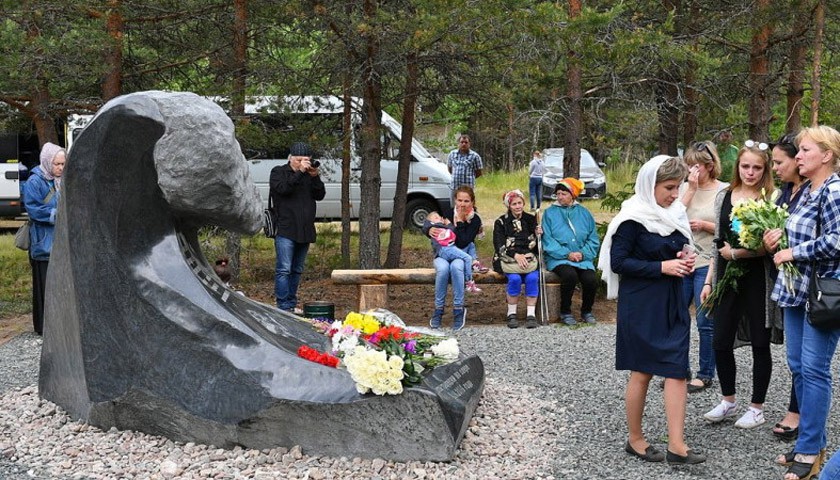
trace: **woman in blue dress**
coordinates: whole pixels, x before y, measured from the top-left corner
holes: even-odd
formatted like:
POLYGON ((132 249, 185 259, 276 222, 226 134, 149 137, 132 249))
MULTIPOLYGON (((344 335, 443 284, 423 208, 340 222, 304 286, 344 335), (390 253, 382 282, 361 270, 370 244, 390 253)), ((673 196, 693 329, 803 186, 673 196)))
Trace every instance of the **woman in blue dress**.
POLYGON ((659 462, 666 460, 672 464, 694 464, 704 462, 707 457, 690 449, 683 438, 687 395, 686 383, 690 334, 690 319, 687 302, 682 290, 683 278, 693 270, 696 254, 685 254, 684 246, 691 245, 691 232, 684 205, 678 201, 679 187, 686 177, 688 169, 680 158, 659 155, 651 159, 641 167, 636 180, 635 195, 623 203, 620 212, 610 223, 600 254, 599 267, 607 284, 607 298, 618 298, 616 342, 616 370, 631 370, 625 394, 628 435, 625 451, 646 461, 659 462), (641 427, 648 387, 653 376, 665 377, 664 399, 668 433, 667 455, 648 443, 641 427))

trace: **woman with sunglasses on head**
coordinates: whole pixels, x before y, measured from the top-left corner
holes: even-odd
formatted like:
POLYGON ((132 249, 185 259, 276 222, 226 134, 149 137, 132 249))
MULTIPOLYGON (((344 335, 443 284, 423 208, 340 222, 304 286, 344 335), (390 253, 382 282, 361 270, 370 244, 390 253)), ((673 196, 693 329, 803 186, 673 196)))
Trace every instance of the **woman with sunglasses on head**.
MULTIPOLYGON (((777 205, 787 208, 788 212, 794 212, 800 201, 804 178, 799 173, 795 158, 798 151, 795 142, 796 134, 790 133, 782 136, 776 144, 772 146, 772 155, 773 171, 782 183, 781 193, 776 200, 777 205)), ((795 385, 792 383, 788 410, 784 418, 773 427, 773 434, 784 440, 794 440, 798 437, 799 413, 799 407, 795 393, 795 385)), ((773 254, 778 248, 778 244, 782 234, 782 229, 773 229, 765 232, 763 239, 765 250, 773 254)), ((783 464, 787 462, 782 455, 778 463, 783 464)))
POLYGON ((741 272, 734 280, 733 288, 728 288, 713 308, 714 328, 713 346, 723 400, 703 416, 708 422, 717 423, 738 414, 735 385, 736 377, 735 347, 751 344, 753 358, 753 390, 750 405, 744 414, 734 423, 737 428, 751 429, 765 423, 763 408, 772 372, 771 342, 780 343, 782 339, 782 321, 776 305, 769 300, 775 278, 775 270, 763 247, 754 251, 739 246, 737 229, 730 220, 732 210, 743 202, 760 199, 763 194, 770 195, 774 189, 768 144, 748 140, 740 150, 735 165, 735 173, 731 186, 718 194, 715 204, 716 222, 716 242, 718 249, 712 259, 700 300, 705 301, 713 290, 713 284, 722 281, 728 268, 741 272))
POLYGON ((699 336, 699 368, 695 378, 689 381, 687 387, 689 394, 702 391, 711 385, 715 376, 715 360, 713 346, 714 323, 701 306, 701 296, 712 255, 715 249, 714 238, 716 221, 715 212, 715 199, 720 191, 730 185, 717 179, 721 173, 721 165, 715 145, 711 142, 701 141, 693 144, 685 154, 684 160, 689 168, 688 181, 681 186, 680 198, 686 209, 697 254, 695 269, 684 277, 683 282, 684 291, 688 304, 694 301, 696 316, 696 323, 699 336))
POLYGON ((808 180, 803 184, 800 203, 785 223, 789 247, 779 251, 773 257, 776 266, 792 261, 802 275, 793 279, 793 291, 788 291, 781 274, 777 277, 772 296, 784 310, 788 366, 791 371, 799 405, 808 406, 800 412, 799 433, 794 449, 785 456, 784 460, 791 463, 784 480, 809 479, 818 472, 827 442, 826 423, 832 396, 831 362, 840 336, 840 330, 829 330, 817 328, 810 325, 806 308, 812 269, 816 267, 815 276, 840 278, 840 179, 836 173, 840 156, 840 132, 828 126, 805 128, 797 135, 796 142, 799 149, 796 157, 799 173, 808 180))

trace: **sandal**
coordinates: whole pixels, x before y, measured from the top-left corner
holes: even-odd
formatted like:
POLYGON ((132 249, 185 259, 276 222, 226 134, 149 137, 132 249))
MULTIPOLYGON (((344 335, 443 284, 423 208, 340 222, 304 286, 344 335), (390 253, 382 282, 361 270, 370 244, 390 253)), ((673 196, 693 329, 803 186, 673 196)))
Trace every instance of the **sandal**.
POLYGON ((786 441, 790 441, 794 440, 798 437, 799 431, 799 427, 792 427, 779 423, 774 426, 772 433, 777 437, 781 439, 786 441))
POLYGON ((701 385, 695 385, 687 381, 687 393, 697 393, 702 391, 709 387, 713 384, 713 380, 710 378, 698 378, 696 379, 701 381, 701 385))
POLYGON ((809 463, 799 462, 794 460, 785 474, 785 478, 789 474, 793 474, 800 480, 809 480, 819 472, 821 466, 820 461, 820 456, 818 455, 813 463, 809 463))
POLYGON ((790 466, 794 461, 796 453, 793 449, 788 452, 778 456, 775 461, 776 464, 784 466, 790 466))

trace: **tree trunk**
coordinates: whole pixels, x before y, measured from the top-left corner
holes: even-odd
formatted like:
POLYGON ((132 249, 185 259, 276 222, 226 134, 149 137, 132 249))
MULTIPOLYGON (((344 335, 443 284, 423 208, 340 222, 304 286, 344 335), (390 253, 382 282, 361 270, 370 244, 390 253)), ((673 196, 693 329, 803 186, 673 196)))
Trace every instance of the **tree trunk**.
POLYGON ((352 111, 350 85, 350 81, 349 76, 345 76, 343 84, 343 112, 342 159, 341 196, 341 223, 342 227, 341 244, 341 249, 342 263, 345 268, 349 268, 350 264, 351 217, 350 204, 351 147, 352 131, 352 111))
MULTIPOLYGON (((769 77, 769 61, 768 57, 769 39, 772 32, 772 24, 766 23, 758 28, 751 40, 751 45, 748 80, 749 90, 749 103, 748 112, 749 138, 758 141, 769 141, 769 124, 771 120, 771 113, 768 98, 768 91, 771 81, 769 77)), ((766 12, 770 4, 770 0, 759 0, 757 4, 759 12, 766 12)), ((762 15, 757 15, 756 18, 766 18, 762 15)))
POLYGON ((247 0, 234 0, 233 48, 233 69, 232 102, 232 115, 242 117, 245 113, 245 99, 247 75, 247 50, 248 44, 247 27, 248 19, 247 0))
POLYGON ((821 96, 821 60, 823 49, 823 38, 825 26, 825 4, 824 0, 818 0, 816 7, 814 16, 815 30, 813 62, 812 85, 811 118, 811 126, 818 126, 819 122, 819 112, 821 96))
POLYGON ((666 71, 662 71, 655 87, 657 110, 659 122, 659 133, 658 137, 659 153, 674 156, 678 155, 677 146, 679 127, 678 88, 676 84, 676 76, 666 71))
POLYGON ((105 62, 107 67, 102 86, 103 103, 122 94, 122 77, 124 21, 121 12, 121 0, 108 0, 108 14, 106 24, 107 33, 111 40, 111 44, 107 48, 105 55, 105 62))
POLYGON ((509 102, 506 104, 507 116, 507 161, 508 171, 511 172, 515 171, 516 165, 514 146, 516 131, 514 123, 515 115, 515 105, 509 102))
POLYGON ((406 222, 406 203, 412 154, 411 150, 415 124, 415 112, 417 99, 419 95, 418 81, 419 77, 419 68, 416 54, 412 52, 407 57, 407 65, 405 91, 405 95, 403 103, 403 112, 400 150, 394 205, 388 249, 385 265, 386 268, 399 268, 401 255, 404 226, 406 222))
MULTIPOLYGON (((690 61, 686 64, 684 71, 685 91, 685 102, 683 114, 683 144, 686 148, 696 139, 698 126, 698 106, 699 96, 696 88, 697 80, 696 70, 697 68, 696 62, 690 61)), ((699 29, 697 23, 691 20, 700 17, 700 12, 696 1, 690 2, 688 19, 680 21, 686 26, 684 28, 688 31, 695 40, 692 41, 691 47, 692 51, 697 52, 701 49, 697 39, 700 35, 699 29)))
MULTIPOLYGON (((245 95, 247 72, 247 0, 234 0, 233 48, 233 80, 231 100, 231 115, 235 118, 243 118, 245 113, 245 95)), ((231 281, 235 282, 239 280, 241 261, 241 235, 237 233, 228 231, 226 235, 226 245, 225 250, 229 260, 229 267, 231 275, 231 281)))
POLYGON ((807 44, 805 40, 805 35, 808 29, 808 1, 800 0, 796 3, 794 22, 794 37, 791 47, 789 65, 788 83, 786 91, 786 132, 798 132, 802 127, 801 110, 804 93, 805 70, 807 50, 807 44))
MULTIPOLYGON (((568 65, 567 79, 568 114, 564 144, 564 176, 569 177, 580 178, 580 144, 582 128, 582 93, 581 80, 582 74, 579 57, 573 44, 567 53, 568 65)), ((568 5, 571 22, 580 17, 581 11, 581 0, 569 0, 568 5)))
MULTIPOLYGON (((361 194, 359 214, 359 226, 360 233, 359 249, 360 269, 380 268, 380 241, 379 232, 381 176, 380 171, 381 149, 380 143, 382 78, 378 66, 380 51, 378 34, 374 30, 365 35, 366 49, 362 67, 364 112, 361 133, 362 144, 361 177, 360 186, 361 194)), ((374 26, 377 7, 375 0, 364 0, 364 17, 369 20, 370 24, 374 26)))

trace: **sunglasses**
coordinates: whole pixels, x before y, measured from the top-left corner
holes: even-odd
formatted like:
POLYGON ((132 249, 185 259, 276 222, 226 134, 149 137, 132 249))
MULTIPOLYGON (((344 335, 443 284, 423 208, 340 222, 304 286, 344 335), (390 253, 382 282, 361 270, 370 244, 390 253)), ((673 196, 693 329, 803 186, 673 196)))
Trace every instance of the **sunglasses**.
POLYGON ((747 148, 757 148, 758 150, 765 151, 768 149, 768 144, 764 142, 757 142, 753 140, 746 140, 743 145, 747 148))
POLYGON ((778 145, 795 145, 796 134, 792 133, 790 133, 785 135, 781 138, 777 144, 778 145))
POLYGON ((695 142, 693 145, 694 150, 700 152, 704 151, 708 151, 708 146, 706 142, 695 142))

